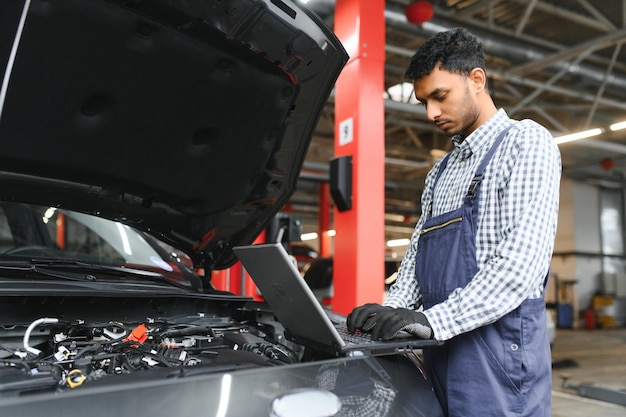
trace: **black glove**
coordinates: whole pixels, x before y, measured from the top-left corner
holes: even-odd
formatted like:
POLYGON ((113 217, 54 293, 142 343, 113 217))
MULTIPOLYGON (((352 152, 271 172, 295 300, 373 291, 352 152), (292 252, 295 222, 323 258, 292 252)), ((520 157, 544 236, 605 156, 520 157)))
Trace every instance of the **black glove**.
POLYGON ((413 310, 401 308, 391 309, 379 312, 375 317, 375 324, 371 330, 372 338, 374 339, 391 340, 399 331, 405 331, 423 339, 429 339, 433 338, 433 333, 432 328, 424 314, 413 310))
POLYGON ((349 331, 353 333, 357 330, 368 332, 373 328, 376 323, 376 316, 383 311, 394 310, 390 307, 383 306, 379 304, 370 303, 356 308, 347 316, 346 324, 349 331))

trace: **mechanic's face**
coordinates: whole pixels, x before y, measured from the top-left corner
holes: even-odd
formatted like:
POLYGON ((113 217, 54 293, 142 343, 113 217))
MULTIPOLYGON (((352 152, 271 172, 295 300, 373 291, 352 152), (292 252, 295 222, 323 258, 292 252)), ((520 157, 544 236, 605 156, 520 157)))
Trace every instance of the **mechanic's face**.
POLYGON ((456 74, 436 67, 431 73, 419 79, 414 82, 415 97, 425 106, 428 119, 434 122, 438 128, 450 136, 462 133, 465 137, 478 127, 478 121, 480 110, 475 93, 470 87, 472 83, 471 77, 456 74))

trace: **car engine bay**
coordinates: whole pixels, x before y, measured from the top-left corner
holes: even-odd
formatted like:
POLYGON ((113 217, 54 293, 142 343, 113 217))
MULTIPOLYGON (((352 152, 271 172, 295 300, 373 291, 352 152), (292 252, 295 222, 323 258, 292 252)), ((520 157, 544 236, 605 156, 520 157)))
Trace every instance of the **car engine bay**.
MULTIPOLYGON (((81 302, 73 297, 25 297, 20 300, 13 297, 8 304, 36 304, 38 310, 45 306, 60 313, 57 317, 51 314, 37 318, 28 323, 9 324, 5 319, 0 331, 0 398, 46 392, 58 392, 117 382, 123 378, 127 380, 221 372, 237 369, 288 364, 300 362, 303 352, 301 347, 283 339, 280 327, 271 314, 267 315, 268 324, 263 324, 263 303, 248 302, 256 307, 250 308, 239 303, 222 302, 230 308, 179 314, 155 315, 134 319, 118 308, 127 304, 135 310, 153 309, 158 304, 160 310, 167 304, 169 310, 178 310, 181 306, 175 298, 119 300, 115 302, 117 309, 111 310, 110 300, 90 299, 90 310, 82 318, 73 316, 77 311, 64 311, 63 305, 77 306, 81 302), (111 320, 101 320, 108 310, 111 320)), ((190 305, 211 307, 208 303, 195 302, 190 305)), ((6 302, 1 310, 11 309, 6 302)))

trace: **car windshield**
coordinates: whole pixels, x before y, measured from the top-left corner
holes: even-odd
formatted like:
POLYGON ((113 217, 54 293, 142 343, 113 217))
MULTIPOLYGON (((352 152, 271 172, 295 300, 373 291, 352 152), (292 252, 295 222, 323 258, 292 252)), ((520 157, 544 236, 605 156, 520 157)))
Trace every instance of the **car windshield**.
POLYGON ((158 244, 156 240, 124 224, 81 213, 49 207, 18 203, 0 202, 0 260, 29 259, 64 261, 73 261, 99 265, 132 267, 169 275, 182 275, 182 265, 175 255, 180 257, 185 255, 174 253, 172 248, 162 244, 158 244))

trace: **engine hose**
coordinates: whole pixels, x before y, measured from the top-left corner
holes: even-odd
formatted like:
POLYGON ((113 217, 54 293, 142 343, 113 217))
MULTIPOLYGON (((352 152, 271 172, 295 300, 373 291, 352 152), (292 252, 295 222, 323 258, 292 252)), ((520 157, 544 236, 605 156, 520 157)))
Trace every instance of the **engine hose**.
POLYGON ((29 343, 30 336, 35 327, 40 325, 51 324, 55 324, 59 322, 58 318, 41 318, 32 322, 28 327, 24 335, 23 340, 23 346, 26 351, 38 356, 41 352, 41 350, 35 348, 30 346, 29 343))

